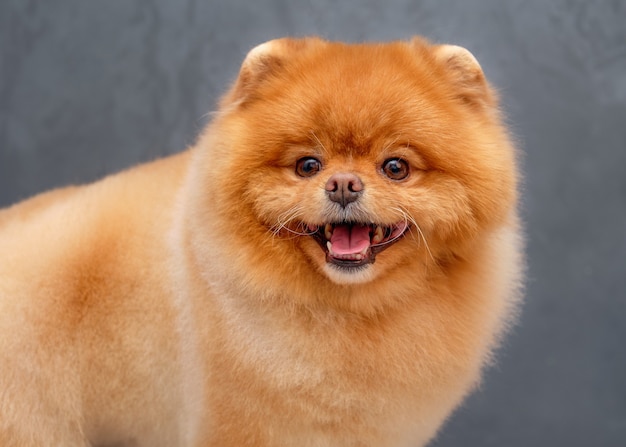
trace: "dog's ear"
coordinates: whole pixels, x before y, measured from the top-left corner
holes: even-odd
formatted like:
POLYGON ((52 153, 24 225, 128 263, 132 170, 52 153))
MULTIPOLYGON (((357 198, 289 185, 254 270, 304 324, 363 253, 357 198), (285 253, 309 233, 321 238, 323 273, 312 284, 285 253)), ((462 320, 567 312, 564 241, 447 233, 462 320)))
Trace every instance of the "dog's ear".
POLYGON ((464 102, 474 106, 494 106, 497 101, 494 93, 489 86, 484 75, 482 68, 472 53, 466 49, 462 47, 454 45, 436 45, 433 48, 435 58, 448 74, 449 78, 456 88, 456 96, 464 102))
POLYGON ((298 52, 313 44, 318 39, 306 38, 300 39, 282 38, 263 43, 250 50, 243 62, 237 79, 229 92, 222 101, 222 105, 243 105, 256 97, 256 93, 264 83, 281 74, 291 58, 298 52))

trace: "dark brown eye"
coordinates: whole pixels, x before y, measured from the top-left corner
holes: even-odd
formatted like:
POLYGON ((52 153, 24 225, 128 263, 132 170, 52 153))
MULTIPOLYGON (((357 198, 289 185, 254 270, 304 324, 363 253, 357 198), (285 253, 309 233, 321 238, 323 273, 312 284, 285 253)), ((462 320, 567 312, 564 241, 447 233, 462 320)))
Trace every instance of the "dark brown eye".
POLYGON ((322 169, 322 165, 320 161, 315 158, 311 157, 305 157, 298 160, 296 164, 296 172, 299 176, 304 177, 310 177, 316 174, 322 169))
POLYGON ((389 178, 397 181, 402 180, 408 177, 409 173, 409 167, 408 163, 404 160, 399 158, 393 158, 385 161, 382 166, 382 170, 385 175, 389 178))

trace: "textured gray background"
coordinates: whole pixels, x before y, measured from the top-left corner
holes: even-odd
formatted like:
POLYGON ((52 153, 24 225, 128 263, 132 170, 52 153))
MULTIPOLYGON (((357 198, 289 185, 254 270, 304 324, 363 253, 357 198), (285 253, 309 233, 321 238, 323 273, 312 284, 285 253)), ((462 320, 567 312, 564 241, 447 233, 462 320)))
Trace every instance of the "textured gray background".
POLYGON ((524 154, 525 187, 524 212, 528 230, 529 277, 527 300, 521 321, 500 353, 498 365, 490 370, 483 385, 451 419, 435 446, 626 446, 626 89, 626 1, 429 1, 389 0, 315 1, 259 0, 255 1, 131 0, 0 0, 0 206, 54 186, 87 181, 138 162, 180 150, 192 143, 217 98, 236 74, 241 60, 250 47, 276 36, 314 34, 350 41, 395 39, 421 33, 437 41, 462 44, 475 53, 493 83, 500 89, 504 107, 524 154))

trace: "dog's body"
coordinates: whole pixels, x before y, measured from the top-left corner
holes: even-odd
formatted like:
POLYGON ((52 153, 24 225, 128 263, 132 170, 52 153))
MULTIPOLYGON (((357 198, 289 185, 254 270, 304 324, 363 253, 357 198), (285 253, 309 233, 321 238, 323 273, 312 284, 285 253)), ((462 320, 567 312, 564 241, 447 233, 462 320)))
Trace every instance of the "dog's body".
POLYGON ((5 446, 415 446, 425 444, 479 378, 480 371, 515 309, 521 266, 516 210, 514 157, 482 74, 468 52, 454 47, 430 47, 424 43, 350 47, 313 40, 281 40, 258 47, 247 58, 237 83, 223 101, 222 111, 192 150, 112 176, 89 186, 51 191, 0 212, 0 445, 5 446), (418 75, 424 98, 411 105, 384 105, 405 88, 376 82, 376 55, 402 72, 414 57, 421 65, 442 67, 418 75), (288 67, 321 57, 338 59, 326 69, 327 84, 309 70, 291 73, 288 67), (355 85, 338 85, 329 73, 360 62, 365 74, 354 73, 355 85), (453 73, 445 82, 466 93, 441 99, 436 77, 447 69, 453 73), (334 107, 307 117, 324 89, 333 89, 334 107), (446 145, 455 141, 475 151, 459 161, 446 145), (401 132, 413 132, 416 125, 428 137, 418 144, 401 132), (454 129, 439 139, 437 120, 449 120, 454 129), (393 108, 410 107, 424 118, 400 114, 393 108), (377 126, 387 142, 373 148, 377 126), (377 101, 356 97, 370 88, 377 101), (368 238, 357 250, 357 238, 368 238))

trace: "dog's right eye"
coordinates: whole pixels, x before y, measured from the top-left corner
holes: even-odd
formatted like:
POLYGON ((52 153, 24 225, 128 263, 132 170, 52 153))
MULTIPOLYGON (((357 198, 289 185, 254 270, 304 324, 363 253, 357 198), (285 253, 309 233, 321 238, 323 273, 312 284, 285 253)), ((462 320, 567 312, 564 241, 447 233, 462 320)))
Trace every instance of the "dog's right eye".
POLYGON ((315 158, 311 157, 305 157, 298 160, 296 164, 296 172, 299 176, 304 177, 310 177, 318 173, 322 169, 322 165, 320 161, 315 158))

